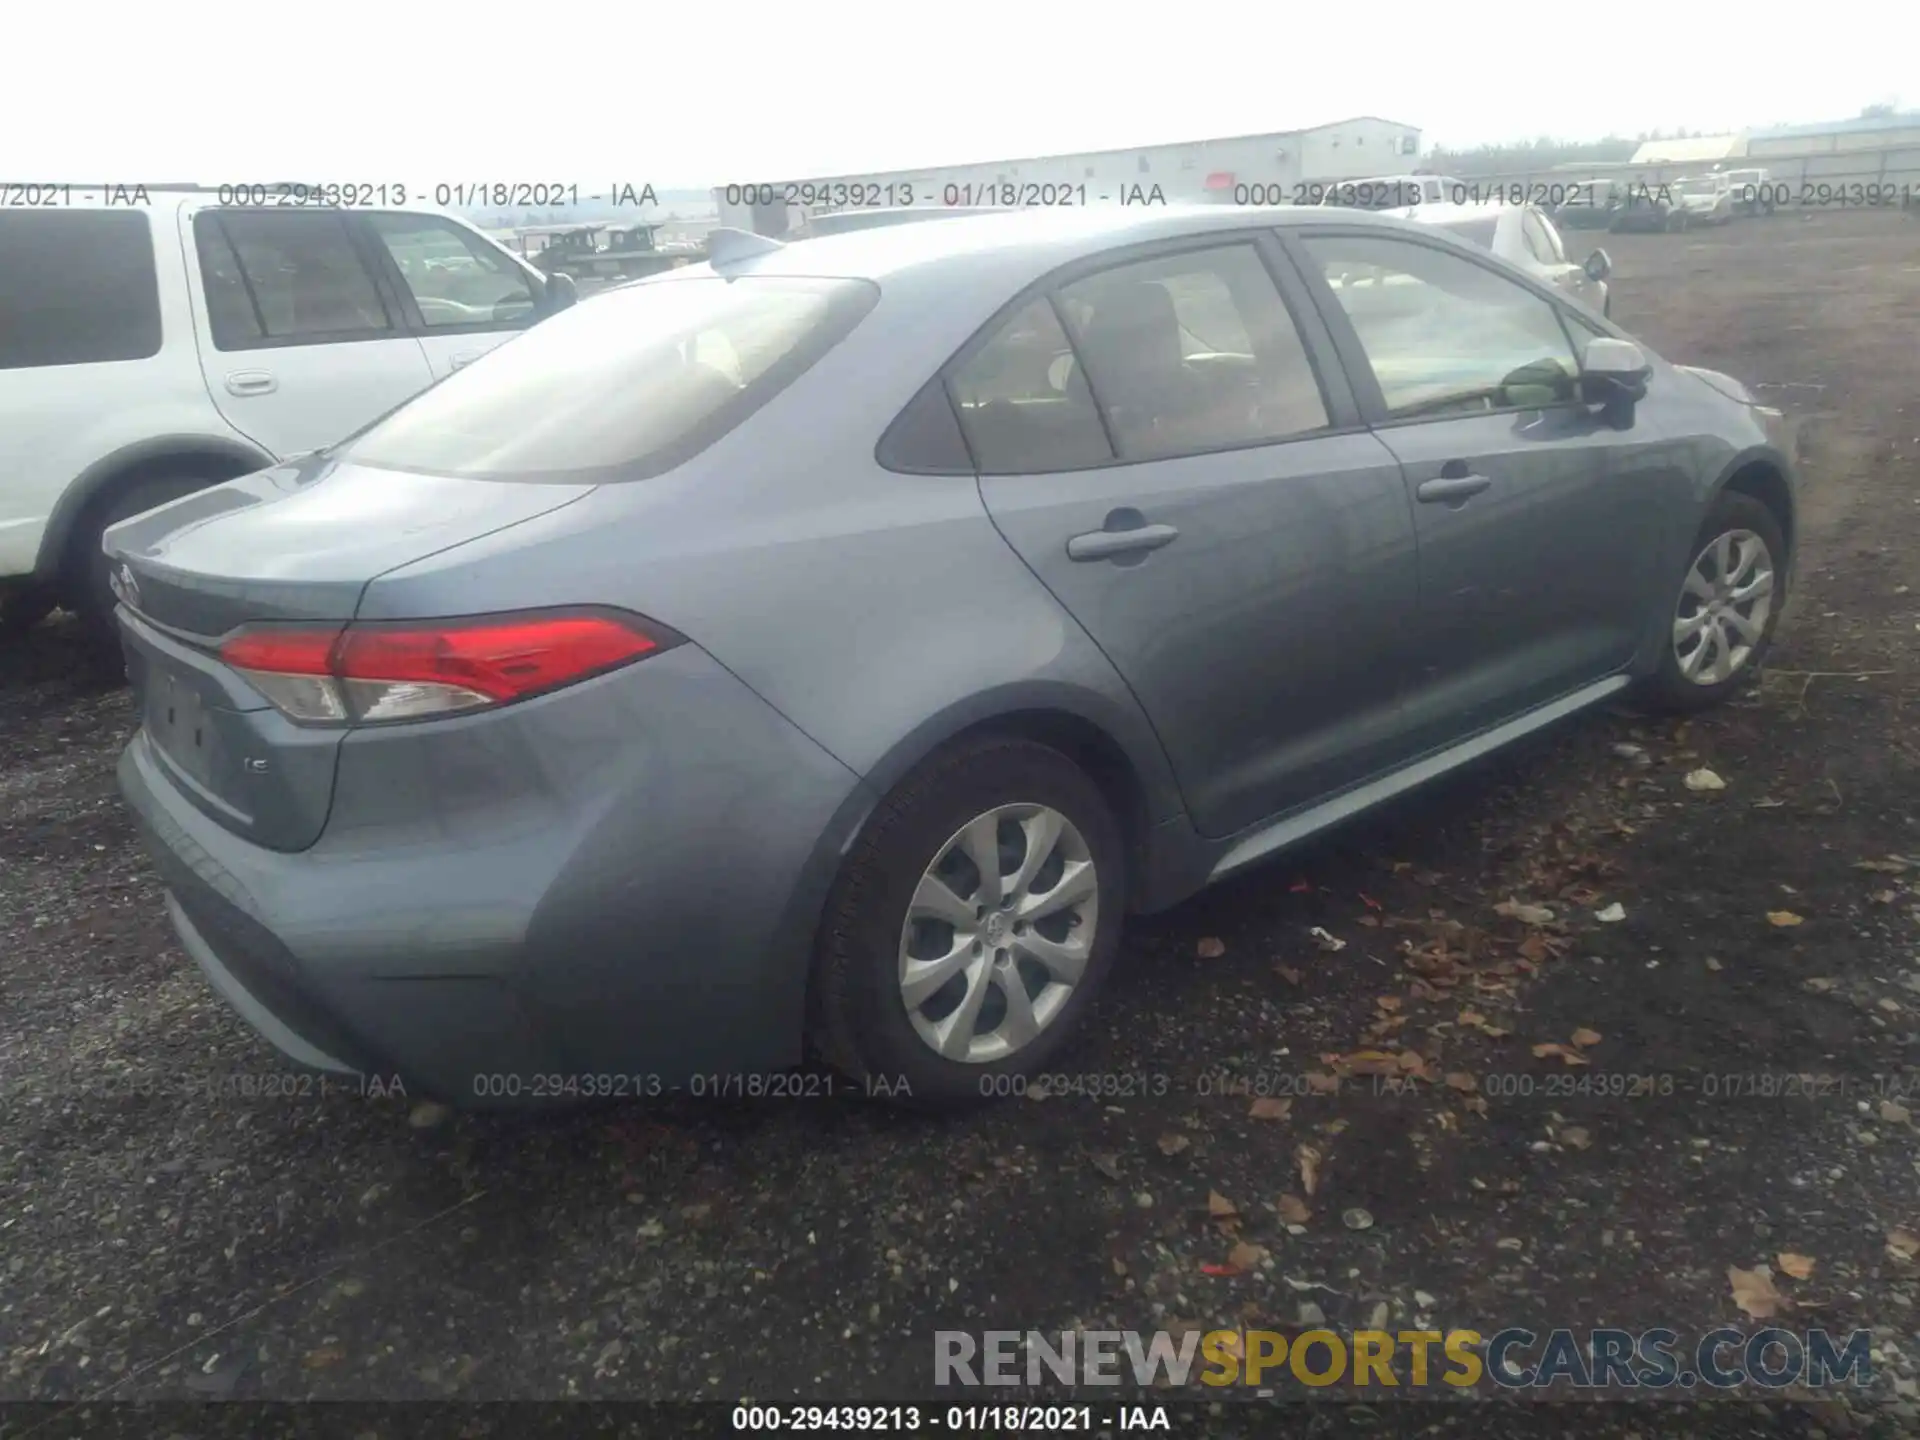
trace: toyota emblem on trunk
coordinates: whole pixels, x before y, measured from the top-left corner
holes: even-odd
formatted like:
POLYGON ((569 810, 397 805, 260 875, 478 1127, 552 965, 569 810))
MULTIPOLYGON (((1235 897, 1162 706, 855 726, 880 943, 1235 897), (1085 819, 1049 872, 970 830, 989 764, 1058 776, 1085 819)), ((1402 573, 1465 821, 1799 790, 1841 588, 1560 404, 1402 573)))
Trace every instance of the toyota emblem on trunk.
POLYGON ((138 608, 140 596, 138 584, 129 565, 122 563, 114 575, 112 587, 120 601, 132 608, 138 608))

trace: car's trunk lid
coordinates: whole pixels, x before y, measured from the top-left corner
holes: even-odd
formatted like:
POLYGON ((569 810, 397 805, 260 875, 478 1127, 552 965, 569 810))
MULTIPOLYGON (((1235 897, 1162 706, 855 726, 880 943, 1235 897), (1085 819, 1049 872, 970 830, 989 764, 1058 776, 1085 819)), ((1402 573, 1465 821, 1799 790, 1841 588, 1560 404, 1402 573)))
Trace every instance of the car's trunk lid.
POLYGON ((588 494, 592 487, 454 479, 374 469, 315 457, 196 493, 109 529, 105 541, 120 606, 123 643, 146 746, 182 791, 218 822, 268 848, 291 851, 313 844, 325 825, 342 729, 298 725, 284 716, 218 655, 220 639, 242 626, 267 622, 346 623, 353 618, 369 581, 387 571, 551 511, 588 494))

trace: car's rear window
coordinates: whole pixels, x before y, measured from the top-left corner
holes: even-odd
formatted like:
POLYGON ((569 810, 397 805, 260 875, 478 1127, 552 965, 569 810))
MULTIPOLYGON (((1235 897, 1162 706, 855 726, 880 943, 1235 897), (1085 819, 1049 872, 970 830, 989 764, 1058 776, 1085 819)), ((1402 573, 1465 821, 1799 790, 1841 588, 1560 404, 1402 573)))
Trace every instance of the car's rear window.
POLYGON ((11 208, 0 212, 0 370, 139 360, 154 356, 161 347, 162 331, 152 234, 147 214, 134 210, 68 210, 60 208, 11 208))
POLYGON ((1484 217, 1466 221, 1450 222, 1440 228, 1465 241, 1484 249, 1491 250, 1494 244, 1497 227, 1497 217, 1484 217))
POLYGON ((880 292, 872 283, 848 278, 748 277, 730 280, 704 277, 652 281, 608 291, 544 321, 428 390, 354 439, 344 453, 358 464, 476 478, 600 483, 658 476, 708 447, 800 376, 872 309, 880 292))

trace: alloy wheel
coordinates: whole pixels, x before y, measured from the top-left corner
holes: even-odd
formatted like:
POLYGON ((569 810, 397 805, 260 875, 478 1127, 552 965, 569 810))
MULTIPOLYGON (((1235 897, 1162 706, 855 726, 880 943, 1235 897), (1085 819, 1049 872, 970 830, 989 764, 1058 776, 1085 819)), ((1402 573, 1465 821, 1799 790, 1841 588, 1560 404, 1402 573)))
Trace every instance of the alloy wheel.
POLYGON ((1736 529, 1718 535, 1696 557, 1683 584, 1673 623, 1672 642, 1681 675, 1696 686, 1715 686, 1726 682, 1748 665, 1765 635, 1772 610, 1775 584, 1774 559, 1765 540, 1752 530, 1736 529))
POLYGON ((1092 954, 1098 918, 1099 883, 1090 850, 1079 829, 1061 812, 1041 804, 1004 804, 974 818, 947 839, 925 871, 909 903, 899 942, 899 990, 914 1031, 938 1054, 953 1062, 982 1064, 1005 1059, 1029 1045, 1062 1013, 1092 954))

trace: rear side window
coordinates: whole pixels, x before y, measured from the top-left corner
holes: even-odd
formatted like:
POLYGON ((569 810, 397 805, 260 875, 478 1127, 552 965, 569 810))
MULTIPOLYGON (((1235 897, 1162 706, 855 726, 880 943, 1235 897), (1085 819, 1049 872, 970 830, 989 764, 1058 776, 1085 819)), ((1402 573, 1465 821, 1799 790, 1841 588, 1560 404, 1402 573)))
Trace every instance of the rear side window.
POLYGON ((1020 309, 952 376, 951 389, 963 432, 979 471, 988 474, 1043 473, 1109 463, 1114 458, 1098 407, 1052 305, 1043 296, 1020 309))
POLYGON ((223 351, 285 345, 335 343, 388 337, 398 332, 353 239, 345 217, 331 212, 228 211, 197 214, 194 228, 215 347, 223 351))
POLYGON ((155 259, 148 215, 138 210, 71 211, 23 209, 0 210, 0 369, 35 368, 146 359, 160 351, 162 337, 155 259))
POLYGON ((434 386, 366 432, 344 452, 354 461, 377 467, 479 478, 600 483, 661 475, 715 442, 799 377, 858 324, 878 300, 879 288, 863 280, 784 277, 701 278, 650 281, 615 289, 561 312, 434 386))

